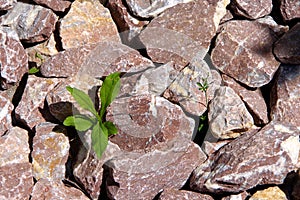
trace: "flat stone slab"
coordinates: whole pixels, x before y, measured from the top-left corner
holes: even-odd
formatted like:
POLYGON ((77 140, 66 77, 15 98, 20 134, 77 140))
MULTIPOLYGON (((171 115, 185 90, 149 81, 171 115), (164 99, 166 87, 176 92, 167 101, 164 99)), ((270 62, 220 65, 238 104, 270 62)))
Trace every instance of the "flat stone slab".
POLYGON ((249 18, 250 19, 257 19, 265 16, 271 13, 273 5, 272 4, 272 0, 263 0, 265 1, 257 0, 252 1, 246 0, 234 0, 232 3, 231 7, 236 15, 237 15, 249 18))
POLYGON ((12 121, 11 114, 14 108, 14 107, 11 101, 8 96, 5 92, 1 91, 0 94, 0 130, 0 135, 2 135, 8 130, 11 128, 12 128, 12 121))
POLYGON ((211 196, 204 194, 188 191, 182 190, 168 189, 164 189, 160 196, 159 195, 159 200, 195 200, 213 200, 213 198, 211 196))
POLYGON ((55 11, 60 12, 64 12, 69 6, 70 8, 71 2, 70 0, 35 0, 33 1, 39 5, 45 6, 55 11))

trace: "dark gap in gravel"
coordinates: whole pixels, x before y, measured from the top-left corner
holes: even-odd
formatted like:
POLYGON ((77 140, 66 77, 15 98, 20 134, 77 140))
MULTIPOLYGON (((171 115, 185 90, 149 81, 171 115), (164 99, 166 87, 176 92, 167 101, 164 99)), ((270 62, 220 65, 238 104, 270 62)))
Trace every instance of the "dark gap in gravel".
POLYGON ((287 24, 284 21, 280 11, 280 1, 276 0, 272 0, 272 6, 273 4, 272 10, 270 14, 270 15, 274 20, 277 23, 282 25, 287 24))
POLYGON ((54 39, 56 43, 55 48, 56 46, 57 51, 62 51, 64 50, 63 47, 60 35, 59 29, 60 25, 60 21, 58 21, 55 26, 55 28, 53 32, 54 38, 54 39))
POLYGON ((161 195, 163 191, 161 191, 151 200, 159 200, 161 195))
POLYGON ((16 108, 21 100, 23 93, 27 84, 28 74, 24 74, 24 75, 19 83, 19 84, 14 94, 12 99, 12 103, 14 106, 14 108, 16 108))
POLYGON ((219 33, 218 31, 212 39, 210 43, 209 49, 207 54, 210 55, 211 55, 212 52, 216 45, 216 42, 217 38, 221 31, 219 33))
POLYGON ((110 187, 114 186, 116 191, 119 189, 120 185, 111 178, 110 174, 113 174, 113 170, 107 166, 103 165, 103 172, 101 188, 101 192, 99 196, 98 200, 111 199, 109 196, 108 192, 106 188, 108 187, 106 186, 110 186, 110 187))
POLYGON ((255 192, 256 192, 260 190, 264 190, 270 187, 274 187, 279 185, 277 184, 265 184, 261 185, 258 185, 246 191, 252 196, 255 192))
POLYGON ((295 184, 299 178, 299 174, 297 172, 291 171, 293 172, 289 172, 286 177, 283 183, 283 184, 277 186, 285 193, 285 194, 287 198, 288 199, 297 200, 295 199, 294 199, 292 195, 293 189, 295 184))

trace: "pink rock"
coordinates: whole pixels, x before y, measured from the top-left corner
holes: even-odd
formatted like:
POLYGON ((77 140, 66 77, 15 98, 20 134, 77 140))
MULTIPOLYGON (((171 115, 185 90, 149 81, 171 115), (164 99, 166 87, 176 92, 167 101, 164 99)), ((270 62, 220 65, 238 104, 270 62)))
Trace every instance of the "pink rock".
POLYGON ((9 10, 13 8, 13 6, 18 2, 15 0, 0 0, 0 10, 9 10))
POLYGON ((280 0, 280 7, 281 15, 283 16, 284 20, 290 20, 295 19, 300 17, 300 6, 298 2, 293 0, 280 0))
POLYGON ((272 0, 263 0, 265 1, 257 0, 252 1, 246 0, 234 0, 232 3, 231 7, 235 13, 237 15, 249 18, 250 19, 257 19, 265 16, 271 13, 272 9, 272 0))
POLYGON ((67 0, 35 0, 33 1, 39 5, 45 6, 55 11, 62 12, 63 12, 71 5, 71 1, 67 0))
POLYGON ((195 200, 213 200, 213 198, 211 196, 204 194, 188 191, 182 190, 168 189, 164 189, 162 193, 159 197, 159 200, 195 200))
POLYGON ((15 31, 14 31, 10 28, 1 26, 0 31, 0 44, 1 76, 1 87, 4 89, 8 89, 12 85, 16 84, 20 81, 22 77, 28 70, 28 57, 15 31))
POLYGON ((12 123, 11 114, 14 108, 14 107, 8 96, 6 93, 1 91, 0 94, 0 114, 1 112, 0 119, 0 135, 2 135, 8 130, 11 128, 12 128, 12 123))

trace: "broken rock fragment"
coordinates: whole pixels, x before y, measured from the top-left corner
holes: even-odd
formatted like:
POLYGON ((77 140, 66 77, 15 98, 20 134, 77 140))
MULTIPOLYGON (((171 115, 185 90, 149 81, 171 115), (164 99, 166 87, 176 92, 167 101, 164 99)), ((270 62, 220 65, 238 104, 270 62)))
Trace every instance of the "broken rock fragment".
POLYGON ((300 18, 300 5, 298 1, 292 0, 279 0, 280 4, 280 9, 282 17, 283 15, 284 20, 288 21, 293 19, 300 18))
POLYGON ((232 3, 231 7, 236 15, 237 15, 249 18, 250 19, 257 19, 261 17, 265 16, 271 13, 272 7, 272 0, 263 0, 265 1, 257 0, 252 1, 246 0, 234 0, 232 3))
POLYGON ((288 200, 285 193, 277 186, 273 186, 275 187, 270 187, 261 191, 258 191, 253 194, 249 199, 250 200, 262 200, 260 199, 269 200, 274 200, 272 199, 281 200, 288 200))
POLYGON ((211 196, 204 194, 188 191, 182 190, 168 189, 164 189, 160 196, 159 195, 159 200, 195 200, 213 200, 213 198, 211 196))
POLYGON ((13 8, 13 7, 17 2, 17 0, 0 0, 0 9, 1 11, 5 10, 9 10, 13 8))
POLYGON ((8 96, 7 96, 5 92, 1 91, 0 94, 0 114, 1 112, 0 119, 0 135, 4 135, 6 131, 12 128, 12 121, 11 114, 14 108, 14 107, 8 96))
POLYGON ((33 1, 39 5, 45 6, 53 10, 54 11, 63 12, 71 5, 71 1, 69 0, 35 0, 33 1))

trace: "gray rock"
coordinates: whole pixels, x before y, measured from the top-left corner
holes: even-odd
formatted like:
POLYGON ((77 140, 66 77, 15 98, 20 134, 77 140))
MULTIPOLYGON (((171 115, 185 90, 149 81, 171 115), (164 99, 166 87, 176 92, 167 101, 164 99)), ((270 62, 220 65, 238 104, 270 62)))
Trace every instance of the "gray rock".
POLYGON ((289 20, 295 19, 300 17, 300 6, 299 2, 292 0, 279 0, 280 4, 280 8, 281 14, 282 15, 284 20, 288 21, 289 20))
POLYGON ((46 122, 45 117, 47 117, 47 111, 44 106, 46 96, 61 80, 53 78, 49 79, 50 78, 42 78, 33 76, 29 76, 27 82, 22 98, 15 110, 16 118, 17 120, 32 129, 36 125, 42 122, 46 122))
POLYGON ((267 125, 258 132, 254 131, 243 135, 221 148, 221 149, 210 157, 204 164, 199 166, 192 174, 190 185, 192 189, 203 192, 222 193, 236 193, 244 191, 259 185, 268 184, 282 184, 288 173, 295 169, 298 159, 300 147, 299 138, 299 129, 287 123, 273 122, 272 122, 267 125))
POLYGON ((276 33, 280 30, 280 26, 274 27, 270 22, 269 18, 262 20, 249 21, 243 20, 233 20, 223 24, 221 33, 217 37, 216 45, 212 52, 212 59, 213 63, 220 71, 249 86, 250 87, 260 87, 270 82, 279 66, 280 63, 273 57, 272 48, 273 42, 277 41, 276 33))
POLYGON ((290 64, 300 64, 300 23, 298 23, 280 38, 275 44, 274 49, 274 53, 277 58, 283 63, 290 64))
POLYGON ((0 135, 2 135, 8 130, 11 128, 12 128, 12 121, 11 114, 14 108, 14 107, 11 101, 8 96, 5 92, 1 91, 0 94, 0 114, 0 135))
POLYGON ((15 31, 14 31, 10 28, 1 26, 0 29, 0 50, 1 54, 0 55, 1 77, 1 85, 2 89, 7 89, 13 85, 17 84, 21 79, 24 74, 28 71, 28 57, 15 31))
POLYGON ((17 0, 0 0, 0 10, 9 10, 13 8, 13 7, 17 2, 17 0))
POLYGON ((39 5, 45 6, 53 10, 54 11, 63 12, 71 5, 71 1, 67 0, 35 0, 33 1, 39 5))
POLYGON ((21 2, 18 2, 11 11, 2 18, 1 24, 6 26, 10 26, 15 29, 19 37, 22 42, 31 43, 40 42, 45 40, 49 38, 55 28, 55 25, 58 19, 58 17, 54 14, 52 10, 37 5, 33 5, 21 2))
POLYGON ((33 139, 33 149, 31 154, 32 158, 33 172, 34 178, 37 180, 41 179, 56 180, 61 180, 65 179, 66 169, 65 165, 68 159, 70 146, 68 138, 65 134, 66 134, 66 129, 61 126, 47 122, 36 125, 36 133, 33 139))
POLYGON ((249 129, 251 129, 254 123, 251 115, 248 111, 242 100, 240 98, 231 88, 226 86, 221 86, 215 93, 215 97, 211 102, 209 106, 208 118, 209 120, 209 130, 214 137, 224 139, 231 138, 235 138, 239 136, 249 129))
POLYGON ((78 189, 64 185, 62 181, 58 180, 54 181, 52 179, 52 181, 45 179, 40 179, 34 186, 31 195, 31 199, 33 200, 48 199, 53 199, 68 200, 72 199, 81 200, 89 200, 89 199, 83 192, 78 189))
POLYGON ((282 65, 279 71, 279 75, 276 80, 271 93, 271 119, 279 121, 286 121, 300 128, 300 113, 296 111, 298 111, 300 107, 300 92, 299 88, 300 80, 300 65, 282 65))
POLYGON ((250 19, 257 19, 267 15, 271 13, 272 9, 272 0, 263 0, 265 1, 257 0, 252 1, 246 0, 234 0, 232 3, 231 7, 235 13, 237 15, 249 18, 250 19))
POLYGON ((182 190, 168 189, 164 189, 160 196, 159 195, 159 200, 179 200, 177 199, 184 200, 213 200, 213 198, 211 196, 204 194, 188 191, 182 190))

